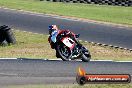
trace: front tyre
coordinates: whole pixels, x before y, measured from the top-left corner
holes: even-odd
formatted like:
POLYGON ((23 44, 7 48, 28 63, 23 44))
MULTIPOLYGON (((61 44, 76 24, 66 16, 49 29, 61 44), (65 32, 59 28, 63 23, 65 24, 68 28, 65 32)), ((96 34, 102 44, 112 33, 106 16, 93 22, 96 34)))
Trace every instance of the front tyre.
POLYGON ((64 45, 65 44, 61 44, 57 46, 57 50, 59 55, 60 55, 60 58, 64 61, 69 61, 71 57, 71 52, 70 48, 64 45))

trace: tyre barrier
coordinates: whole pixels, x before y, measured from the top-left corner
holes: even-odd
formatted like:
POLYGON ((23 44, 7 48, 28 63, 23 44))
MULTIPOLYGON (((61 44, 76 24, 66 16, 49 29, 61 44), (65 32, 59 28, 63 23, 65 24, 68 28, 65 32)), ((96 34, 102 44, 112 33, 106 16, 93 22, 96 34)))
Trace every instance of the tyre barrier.
POLYGON ((0 26, 0 45, 5 46, 9 44, 15 44, 16 42, 16 40, 12 31, 11 28, 7 27, 9 26, 4 25, 2 26, 0 26))
POLYGON ((92 4, 106 5, 120 6, 128 6, 126 7, 131 6, 132 6, 132 0, 39 0, 42 1, 46 1, 59 2, 72 3, 79 3, 92 4))

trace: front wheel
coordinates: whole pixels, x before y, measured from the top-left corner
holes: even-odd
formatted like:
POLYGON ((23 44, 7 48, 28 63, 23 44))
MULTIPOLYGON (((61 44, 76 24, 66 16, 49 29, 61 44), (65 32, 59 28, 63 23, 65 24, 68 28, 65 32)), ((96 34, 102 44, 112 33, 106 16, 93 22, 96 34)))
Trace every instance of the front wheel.
POLYGON ((64 61, 69 61, 71 57, 71 52, 70 48, 69 48, 63 44, 61 44, 57 46, 57 51, 60 56, 60 58, 64 61))

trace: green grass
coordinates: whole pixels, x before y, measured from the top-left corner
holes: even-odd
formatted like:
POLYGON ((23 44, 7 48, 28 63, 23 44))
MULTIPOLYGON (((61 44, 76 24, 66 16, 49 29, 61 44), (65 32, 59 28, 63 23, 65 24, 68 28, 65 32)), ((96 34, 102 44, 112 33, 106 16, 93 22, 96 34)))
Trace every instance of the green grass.
POLYGON ((2 6, 10 8, 20 9, 27 10, 31 11, 44 13, 47 14, 55 14, 59 15, 75 17, 82 18, 90 19, 100 21, 110 22, 115 23, 123 24, 132 25, 132 7, 128 7, 114 6, 98 5, 79 4, 75 4, 59 3, 48 2, 36 0, 0 0, 0 6, 2 6))
POLYGON ((54 55, 54 50, 52 50, 50 49, 50 45, 48 43, 48 38, 47 40, 48 36, 46 35, 35 34, 19 31, 14 31, 15 36, 17 41, 17 44, 16 45, 12 45, 4 47, 1 46, 0 49, 0 57, 14 57, 21 58, 19 57, 32 58, 55 58, 54 55), (50 50, 50 52, 47 52, 47 50, 50 50), (50 54, 51 53, 53 54, 50 54))
MULTIPOLYGON (((15 29, 14 33, 17 41, 17 44, 16 45, 12 45, 4 47, 0 46, 0 57, 4 57, 3 58, 7 57, 11 58, 9 57, 21 58, 19 57, 28 58, 32 58, 43 59, 47 58, 49 59, 53 59, 57 58, 55 56, 55 50, 51 49, 49 44, 48 41, 48 36, 46 35, 35 34, 27 32, 20 31, 16 31, 15 29)), ((92 59, 98 60, 102 59, 103 60, 116 60, 114 61, 120 60, 118 61, 125 60, 132 60, 132 52, 124 50, 116 49, 107 47, 103 47, 84 42, 80 42, 89 49, 91 53, 92 57, 92 59)))
POLYGON ((14 86, 6 87, 7 88, 132 88, 132 84, 89 84, 82 86, 77 85, 73 84, 74 85, 69 84, 71 85, 27 85, 23 86, 25 85, 14 86))

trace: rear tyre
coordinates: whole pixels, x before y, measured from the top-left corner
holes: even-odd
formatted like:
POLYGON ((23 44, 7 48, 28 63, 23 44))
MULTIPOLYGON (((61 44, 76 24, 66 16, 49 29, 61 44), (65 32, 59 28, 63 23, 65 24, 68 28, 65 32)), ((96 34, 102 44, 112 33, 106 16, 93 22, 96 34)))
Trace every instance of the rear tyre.
POLYGON ((84 62, 89 62, 91 58, 90 52, 84 47, 82 47, 82 56, 81 60, 84 62))
POLYGON ((84 62, 89 62, 91 58, 90 54, 89 56, 84 54, 82 54, 82 59, 80 59, 84 62))
POLYGON ((57 47, 57 49, 56 53, 57 51, 60 56, 60 58, 64 61, 69 61, 71 57, 71 52, 70 48, 69 48, 63 44, 59 44, 57 47))

